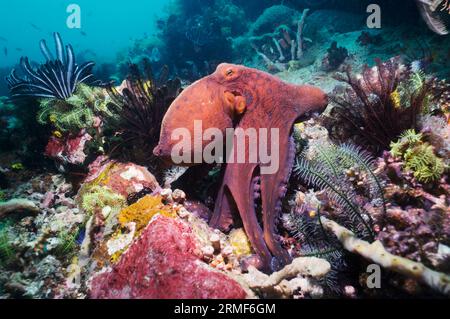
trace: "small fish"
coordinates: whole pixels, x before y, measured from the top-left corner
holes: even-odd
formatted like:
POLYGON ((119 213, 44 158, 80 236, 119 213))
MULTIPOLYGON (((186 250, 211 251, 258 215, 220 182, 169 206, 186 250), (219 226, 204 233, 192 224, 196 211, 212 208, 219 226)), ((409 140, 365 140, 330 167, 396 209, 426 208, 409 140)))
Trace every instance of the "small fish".
POLYGON ((24 50, 21 48, 16 48, 17 53, 18 52, 22 52, 24 50))
POLYGON ((30 23, 30 26, 36 30, 38 31, 42 31, 42 29, 36 25, 32 23, 30 23))
POLYGON ((87 36, 87 33, 83 31, 80 32, 82 36, 87 36))
POLYGON ((4 55, 7 56, 8 56, 8 51, 7 47, 4 47, 4 55))

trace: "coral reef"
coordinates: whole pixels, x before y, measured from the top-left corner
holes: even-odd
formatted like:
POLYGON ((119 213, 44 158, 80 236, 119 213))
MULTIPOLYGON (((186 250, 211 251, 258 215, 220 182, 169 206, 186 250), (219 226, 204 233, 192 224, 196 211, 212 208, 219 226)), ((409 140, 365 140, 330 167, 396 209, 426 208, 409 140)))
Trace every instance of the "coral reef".
MULTIPOLYGON (((438 35, 446 32, 448 0, 425 3, 390 1, 383 1, 383 28, 367 29, 365 1, 314 1, 174 0, 151 33, 132 34, 114 60, 101 60, 99 51, 79 50, 76 61, 72 45, 64 46, 58 33, 53 34, 57 51, 52 55, 44 40, 40 46, 46 61, 39 64, 24 56, 12 72, 0 67, 0 73, 7 77, 0 94, 11 94, 0 99, 0 298, 281 298, 285 299, 449 297, 450 249, 450 217, 449 202, 450 128, 449 41, 438 35), (184 167, 170 164, 174 130, 184 126, 194 133, 194 120, 202 120, 203 128, 278 129, 280 140, 270 144, 267 155, 280 155, 276 173, 266 174, 261 170, 271 168, 261 153, 249 164, 223 163, 222 148, 202 138, 202 147, 215 147, 216 162, 184 167), (380 289, 370 289, 368 265, 382 266, 380 289), (92 62, 76 64, 84 60, 100 60, 94 72, 92 62), (103 86, 93 79, 115 80, 103 86), (420 12, 428 25, 416 23, 420 12), (402 11, 402 20, 394 13, 402 11)), ((261 142, 262 136, 249 137, 244 145, 249 148, 251 141, 261 142)), ((6 38, 4 55, 13 54, 6 38)))
POLYGON ((366 211, 361 203, 369 202, 376 206, 381 206, 384 211, 385 205, 383 190, 383 184, 375 172, 376 168, 371 155, 354 146, 345 144, 338 147, 334 145, 324 145, 316 146, 316 154, 311 158, 305 159, 306 155, 299 159, 294 167, 294 171, 306 182, 310 185, 323 189, 331 201, 334 202, 336 216, 363 238, 374 238, 373 223, 370 214, 366 211))
POLYGON ((0 225, 0 266, 2 275, 0 279, 0 292, 2 297, 31 298, 55 298, 61 294, 64 289, 65 267, 78 250, 78 230, 84 219, 77 208, 73 199, 68 197, 72 190, 71 186, 59 175, 41 175, 34 178, 17 188, 14 193, 7 193, 10 198, 24 198, 24 200, 11 200, 3 204, 3 208, 7 208, 9 214, 1 216, 0 225))

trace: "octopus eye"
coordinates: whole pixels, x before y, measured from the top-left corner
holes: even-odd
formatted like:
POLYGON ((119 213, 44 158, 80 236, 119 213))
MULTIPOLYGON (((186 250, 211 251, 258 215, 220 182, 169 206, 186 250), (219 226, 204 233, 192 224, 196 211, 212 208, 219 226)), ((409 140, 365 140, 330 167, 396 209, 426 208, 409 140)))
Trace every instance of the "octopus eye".
POLYGON ((225 74, 227 74, 225 75, 229 77, 232 76, 234 74, 234 70, 232 69, 228 69, 225 74))

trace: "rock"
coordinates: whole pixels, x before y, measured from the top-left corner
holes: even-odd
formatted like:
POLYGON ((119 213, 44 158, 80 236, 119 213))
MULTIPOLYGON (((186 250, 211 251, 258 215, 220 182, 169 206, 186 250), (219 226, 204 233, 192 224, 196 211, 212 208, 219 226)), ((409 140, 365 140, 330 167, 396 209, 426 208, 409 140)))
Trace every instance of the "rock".
POLYGON ((0 218, 4 217, 5 216, 14 212, 27 212, 36 214, 40 211, 39 209, 34 202, 24 199, 12 199, 12 200, 2 203, 0 203, 0 218))
POLYGON ((55 137, 51 137, 46 147, 45 151, 45 155, 49 157, 53 158, 65 164, 74 164, 76 165, 83 164, 87 157, 84 151, 86 143, 92 140, 92 137, 86 132, 82 131, 76 136, 70 136, 64 139, 62 139, 55 137))
POLYGON ((248 295, 239 284, 225 274, 215 271, 206 264, 201 261, 201 254, 196 239, 191 230, 185 223, 173 219, 157 216, 151 222, 140 237, 128 250, 111 270, 94 277, 91 284, 90 297, 95 299, 112 298, 152 299, 157 298, 189 299, 216 298, 244 298, 248 295))
POLYGON ((216 252, 220 252, 221 248, 220 236, 217 234, 212 234, 210 237, 210 239, 212 246, 216 252))
POLYGON ((177 189, 175 190, 174 190, 172 194, 172 198, 175 202, 179 203, 183 203, 186 199, 186 195, 184 191, 177 189))

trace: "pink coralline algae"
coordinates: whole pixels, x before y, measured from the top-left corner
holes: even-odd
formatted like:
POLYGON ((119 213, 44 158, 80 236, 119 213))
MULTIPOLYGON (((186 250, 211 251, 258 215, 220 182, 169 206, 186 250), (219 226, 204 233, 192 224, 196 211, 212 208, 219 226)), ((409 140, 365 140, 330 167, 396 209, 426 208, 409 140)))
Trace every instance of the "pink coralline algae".
POLYGON ((202 261, 199 246, 190 228, 182 222, 172 219, 158 216, 151 222, 142 235, 129 249, 111 271, 97 275, 92 281, 90 297, 97 299, 214 299, 241 299, 247 296, 243 288, 234 280, 222 273, 212 270, 202 261))
POLYGON ((89 172, 87 177, 84 181, 85 184, 94 184, 111 188, 114 192, 126 197, 134 193, 139 192, 146 188, 156 192, 160 187, 155 177, 145 167, 130 163, 121 163, 112 161, 103 156, 99 156, 94 162, 89 165, 89 172))
POLYGON ((46 147, 45 151, 45 155, 51 158, 53 158, 65 164, 83 164, 87 156, 84 151, 85 146, 88 141, 92 140, 92 137, 88 133, 82 132, 76 136, 70 136, 64 139, 59 138, 55 137, 51 137, 46 147))

